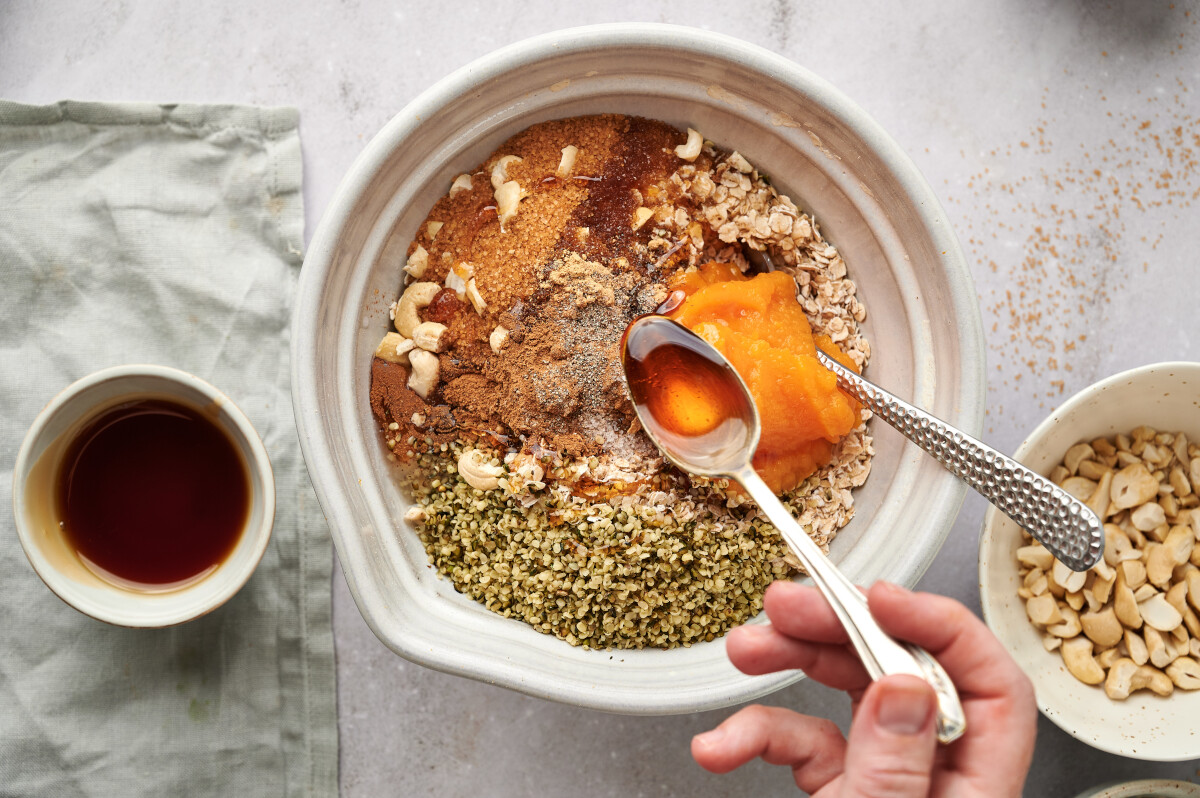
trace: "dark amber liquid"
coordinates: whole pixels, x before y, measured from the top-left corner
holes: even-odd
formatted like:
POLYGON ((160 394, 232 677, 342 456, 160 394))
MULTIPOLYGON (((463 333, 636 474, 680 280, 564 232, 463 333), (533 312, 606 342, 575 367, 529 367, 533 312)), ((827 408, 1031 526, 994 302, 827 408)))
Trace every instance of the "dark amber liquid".
POLYGON ((715 459, 735 448, 747 445, 754 407, 732 367, 704 341, 681 325, 661 316, 646 316, 635 320, 627 329, 622 340, 622 361, 632 401, 642 412, 644 424, 676 455, 695 462, 715 459))
POLYGON ((93 572, 114 582, 157 587, 185 582, 214 569, 229 556, 242 533, 249 511, 249 481, 246 467, 228 436, 209 418, 185 405, 163 400, 145 400, 124 404, 105 412, 87 426, 68 447, 57 483, 57 510, 68 542, 93 572))

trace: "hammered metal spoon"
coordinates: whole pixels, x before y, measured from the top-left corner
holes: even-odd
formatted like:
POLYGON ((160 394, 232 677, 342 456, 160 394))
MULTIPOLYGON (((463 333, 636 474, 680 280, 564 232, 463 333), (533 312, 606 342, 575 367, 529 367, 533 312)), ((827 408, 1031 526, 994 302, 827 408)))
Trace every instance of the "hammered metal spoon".
POLYGON ((652 314, 635 320, 622 337, 621 358, 627 387, 643 429, 670 461, 686 472, 700 476, 733 479, 743 487, 783 537, 834 610, 871 678, 876 680, 886 675, 909 674, 925 680, 935 691, 938 703, 937 722, 938 740, 947 744, 963 734, 967 722, 954 684, 936 660, 922 648, 895 640, 881 630, 869 611, 865 597, 824 554, 751 466, 751 460, 758 446, 761 428, 759 413, 741 377, 716 349, 681 325, 665 317, 652 314))
MULTIPOLYGON (((938 418, 910 404, 858 375, 818 349, 817 356, 821 363, 836 375, 839 387, 939 462, 949 471, 974 489, 1045 546, 1058 560, 1074 571, 1086 571, 1100 561, 1104 551, 1105 538, 1101 521, 1091 509, 1048 479, 938 418)), ((776 267, 767 253, 752 250, 747 252, 750 260, 765 271, 774 271, 776 267)))

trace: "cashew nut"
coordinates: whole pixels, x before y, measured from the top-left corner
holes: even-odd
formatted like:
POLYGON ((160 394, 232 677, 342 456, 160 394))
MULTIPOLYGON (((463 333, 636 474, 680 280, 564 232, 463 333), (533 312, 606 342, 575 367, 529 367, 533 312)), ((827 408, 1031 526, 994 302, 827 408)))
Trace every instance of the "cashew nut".
POLYGON ((727 159, 728 163, 740 172, 747 174, 753 172, 753 167, 746 158, 735 150, 727 159))
POLYGON ((1188 691, 1200 689, 1200 664, 1189 657, 1180 657, 1166 667, 1166 673, 1176 687, 1188 691))
POLYGON ((1107 517, 1107 509, 1110 503, 1111 487, 1113 476, 1111 471, 1106 470, 1100 476, 1096 488, 1084 503, 1101 519, 1107 517))
POLYGON ((1145 568, 1147 579, 1156 586, 1163 587, 1170 581, 1175 565, 1172 551, 1162 544, 1154 543, 1148 545, 1145 568))
POLYGON ((435 240, 440 231, 444 227, 444 223, 440 221, 429 221, 426 226, 426 232, 431 242, 435 240))
POLYGON ((428 518, 428 514, 423 508, 414 505, 407 510, 404 517, 405 522, 416 525, 423 524, 428 518))
POLYGON ((1053 556, 1050 551, 1040 544, 1018 547, 1017 554, 1018 560, 1021 564, 1034 567, 1047 572, 1052 567, 1054 560, 1053 556))
POLYGON ((1176 525, 1171 528, 1163 543, 1163 548, 1169 551, 1172 560, 1175 565, 1182 565, 1189 562, 1195 545, 1195 537, 1188 527, 1181 525, 1176 525))
POLYGON ((489 337, 489 344, 491 349, 495 354, 499 354, 509 339, 509 331, 504 327, 498 325, 492 332, 489 337))
POLYGON ((417 282, 408 286, 397 304, 395 315, 395 325, 397 330, 401 335, 411 338, 414 329, 420 323, 419 310, 429 305, 435 296, 442 288, 434 282, 417 282))
POLYGON ((1084 477, 1076 476, 1072 476, 1063 481, 1061 487, 1068 493, 1081 502, 1085 502, 1095 491, 1097 487, 1097 483, 1084 477))
POLYGON ((1161 632, 1169 632, 1182 624, 1182 614, 1170 604, 1162 593, 1155 593, 1152 597, 1139 603, 1139 611, 1142 618, 1147 625, 1161 632))
POLYGON ((512 155, 503 156, 494 164, 490 176, 493 189, 498 191, 504 183, 508 181, 507 170, 509 164, 523 162, 522 158, 512 155))
POLYGON ((440 367, 437 355, 422 349, 414 349, 409 356, 412 371, 407 382, 408 387, 424 399, 428 399, 438 382, 440 367))
POLYGON ((409 363, 409 353, 414 347, 413 341, 395 332, 389 332, 382 338, 373 356, 391 363, 404 364, 409 363))
POLYGON ((1063 641, 1060 651, 1063 660, 1068 670, 1078 679, 1086 684, 1093 685, 1098 684, 1105 680, 1105 672, 1092 656, 1093 644, 1091 640, 1083 637, 1076 638, 1063 641))
POLYGON ((478 289, 475 279, 473 278, 467 282, 465 294, 478 315, 482 315, 487 306, 485 301, 478 289))
POLYGON ((472 178, 470 174, 464 173, 457 176, 454 180, 449 191, 449 196, 453 197, 461 191, 471 191, 473 187, 472 178))
POLYGON ((1114 610, 1121 623, 1128 628, 1137 630, 1143 626, 1143 620, 1132 590, 1122 581, 1119 574, 1114 590, 1114 610))
POLYGON ((571 145, 562 148, 562 155, 558 166, 556 170, 556 177, 563 178, 570 176, 574 167, 579 150, 577 146, 571 145))
POLYGON ((465 296, 467 281, 473 277, 475 270, 473 264, 465 261, 459 261, 452 266, 448 272, 444 282, 445 287, 454 291, 461 300, 465 296))
POLYGON ((1166 522, 1166 515, 1161 505, 1156 502, 1147 502, 1138 507, 1130 514, 1130 519, 1136 529, 1143 532, 1149 532, 1166 522))
POLYGON ((1145 565, 1139 560, 1127 560, 1120 563, 1117 568, 1117 572, 1121 577, 1124 584, 1132 590, 1136 590, 1143 586, 1147 580, 1147 573, 1145 565))
POLYGON ((463 451, 459 458, 457 465, 458 472, 471 487, 480 490, 490 490, 499 486, 499 481, 504 472, 503 467, 491 463, 491 458, 485 453, 478 449, 468 449, 463 451))
POLYGON ((1061 622, 1062 615, 1053 596, 1048 593, 1033 597, 1026 602, 1027 615, 1033 623, 1042 626, 1047 626, 1061 622))
POLYGON ((1132 630, 1126 629, 1123 636, 1123 641, 1131 659, 1138 665, 1145 665, 1149 660, 1149 652, 1146 644, 1143 638, 1132 630))
POLYGON ((1104 683, 1104 689, 1109 698, 1115 700, 1125 700, 1133 690, 1132 682, 1138 671, 1139 666, 1129 658, 1120 658, 1110 668, 1104 683))
POLYGON ((1158 695, 1163 696, 1168 696, 1174 691, 1174 682, 1163 672, 1146 664, 1138 667, 1131 684, 1133 690, 1147 688, 1158 695))
POLYGON ((1158 489, 1158 481, 1142 462, 1137 462, 1122 469, 1113 477, 1112 492, 1112 500, 1117 509, 1127 509, 1141 505, 1155 497, 1158 489))
POLYGON ((1062 622, 1047 627, 1047 631, 1054 635, 1065 638, 1073 638, 1079 635, 1082 630, 1078 613, 1069 606, 1060 606, 1059 610, 1063 618, 1062 622))
POLYGON ((1086 443, 1079 443, 1069 448, 1063 458, 1062 463, 1073 475, 1078 473, 1081 463, 1086 460, 1094 460, 1096 456, 1096 452, 1090 444, 1086 443))
POLYGON ((638 230, 647 223, 654 215, 653 211, 646 207, 639 207, 635 209, 633 221, 631 226, 633 230, 638 230))
POLYGON ((413 277, 418 279, 424 276, 429 264, 429 253, 422 245, 418 244, 412 255, 409 256, 403 270, 413 277))
POLYGON ((1114 611, 1111 607, 1098 612, 1088 612, 1080 615, 1080 622, 1084 635, 1091 640, 1101 649, 1116 646, 1123 638, 1123 628, 1117 619, 1114 611))
POLYGON ((447 329, 446 325, 436 322, 423 322, 415 327, 413 333, 413 341, 417 347, 430 352, 442 352, 446 345, 446 335, 447 329))
POLYGON ((1087 577, 1087 571, 1079 572, 1073 571, 1061 562, 1056 560, 1053 565, 1051 573, 1052 579, 1068 593, 1072 593, 1080 591, 1084 585, 1087 577))
POLYGON ((1148 651, 1151 664, 1157 667, 1165 667, 1177 658, 1181 652, 1177 651, 1172 641, 1162 635, 1162 633, 1147 624, 1142 631, 1148 651))
POLYGON ((689 127, 687 130, 687 139, 685 143, 674 148, 675 154, 683 160, 693 163, 700 154, 702 150, 704 141, 703 136, 693 129, 689 127))
POLYGON ((505 224, 515 216, 524 193, 519 183, 513 179, 503 183, 495 189, 494 195, 497 205, 497 216, 502 233, 505 228, 505 224))

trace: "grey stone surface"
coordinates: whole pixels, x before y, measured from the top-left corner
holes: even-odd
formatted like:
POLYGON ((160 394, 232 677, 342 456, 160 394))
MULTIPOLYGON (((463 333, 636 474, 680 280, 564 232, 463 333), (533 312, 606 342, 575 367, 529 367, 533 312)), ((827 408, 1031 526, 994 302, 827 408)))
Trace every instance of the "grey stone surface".
MULTIPOLYGON (((422 88, 480 54, 535 33, 601 21, 661 21, 716 29, 778 51, 830 80, 868 110, 911 155, 947 208, 975 274, 989 345, 987 441, 1008 452, 1059 402, 1096 379, 1133 366, 1166 359, 1200 360, 1196 321, 1200 159, 1200 10, 1195 3, 1070 0, 806 2, 618 2, 575 5, 552 2, 383 3, 375 2, 52 3, 0 0, 0 96, 38 104, 62 99, 224 102, 294 105, 301 109, 309 236, 345 169, 369 137, 422 88)), ((790 775, 759 763, 720 778, 701 771, 688 755, 688 740, 734 710, 667 718, 617 717, 555 705, 415 666, 392 655, 369 633, 336 569, 333 576, 339 683, 342 793, 347 796, 706 795, 786 794, 790 775)), ((1197 762, 1153 765, 1090 750, 1043 719, 1028 796, 1067 796, 1104 781, 1155 775, 1196 778, 1197 762)), ((972 496, 922 587, 961 599, 977 610, 976 547, 984 504, 972 496)), ((772 697, 773 702, 848 721, 848 706, 838 694, 803 682, 772 697)))

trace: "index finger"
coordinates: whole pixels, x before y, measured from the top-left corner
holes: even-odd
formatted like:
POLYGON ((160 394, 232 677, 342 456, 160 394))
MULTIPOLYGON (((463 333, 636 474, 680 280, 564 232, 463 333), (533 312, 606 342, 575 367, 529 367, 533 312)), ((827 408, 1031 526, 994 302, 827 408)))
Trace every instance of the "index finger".
POLYGON ((934 655, 962 693, 981 698, 1032 694, 1028 679, 1000 642, 984 623, 959 602, 945 597, 926 593, 914 593, 892 584, 878 582, 867 592, 870 611, 884 630, 896 638, 920 645, 934 655))

